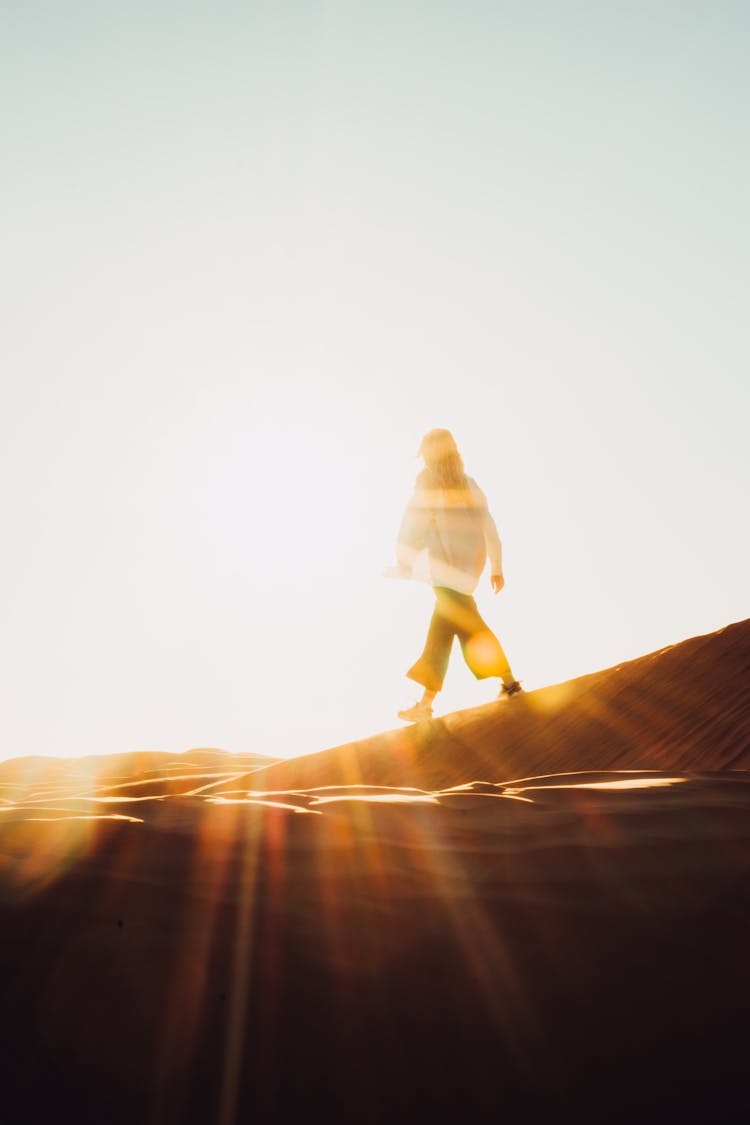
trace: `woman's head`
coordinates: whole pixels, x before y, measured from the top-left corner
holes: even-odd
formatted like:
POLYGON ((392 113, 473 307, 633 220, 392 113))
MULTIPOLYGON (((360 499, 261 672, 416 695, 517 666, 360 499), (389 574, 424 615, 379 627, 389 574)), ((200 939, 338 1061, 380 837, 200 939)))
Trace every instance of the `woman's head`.
POLYGON ((422 483, 428 487, 442 489, 463 490, 467 488, 465 469, 453 435, 447 429, 435 429, 430 431, 423 437, 418 453, 425 465, 422 483))
POLYGON ((447 460, 460 457, 456 443, 450 431, 446 429, 432 429, 423 438, 418 453, 424 461, 427 468, 436 467, 447 460))

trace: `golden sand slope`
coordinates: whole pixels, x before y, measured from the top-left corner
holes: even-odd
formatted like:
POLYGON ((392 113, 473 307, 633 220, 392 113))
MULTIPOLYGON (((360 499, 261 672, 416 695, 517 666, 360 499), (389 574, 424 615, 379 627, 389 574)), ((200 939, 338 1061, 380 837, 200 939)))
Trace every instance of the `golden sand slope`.
POLYGON ((750 774, 745 772, 750 734, 750 621, 570 684, 270 767, 215 751, 59 764, 19 760, 0 766, 0 1014, 6 1034, 0 1065, 2 1107, 10 1120, 47 1120, 46 1105, 81 1123, 189 1125, 290 1122, 323 1115, 328 1122, 538 1121, 671 1120, 688 1110, 715 1122, 744 1095, 750 930, 750 774))
POLYGON ((504 781, 517 777, 577 770, 666 769, 701 771, 750 768, 750 624, 747 620, 624 664, 565 683, 363 740, 270 767, 255 774, 252 784, 270 788, 307 787, 325 779, 328 784, 359 783, 441 788, 470 780, 504 781))
POLYGON ((637 771, 555 775, 504 786, 480 782, 434 791, 330 787, 270 793, 125 796, 99 813, 95 797, 58 798, 53 806, 16 805, 4 815, 0 844, 2 1017, 6 1033, 4 1106, 24 1111, 8 1120, 41 1120, 50 1092, 67 1120, 197 1125, 297 1121, 322 1104, 330 1122, 493 1121, 499 1095, 509 1120, 595 1121, 611 1097, 641 1123, 707 1098, 703 1120, 722 1121, 712 1101, 715 1090, 734 1102, 744 1086, 744 1023, 749 999, 745 954, 750 940, 750 782, 744 772, 708 775, 637 771))

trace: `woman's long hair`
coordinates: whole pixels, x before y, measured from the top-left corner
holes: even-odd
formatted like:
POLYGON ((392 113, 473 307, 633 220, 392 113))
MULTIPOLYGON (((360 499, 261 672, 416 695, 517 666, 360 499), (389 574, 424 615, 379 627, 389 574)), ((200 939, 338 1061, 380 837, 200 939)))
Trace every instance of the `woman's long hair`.
POLYGON ((427 493, 439 493, 445 502, 452 504, 472 505, 471 492, 462 459, 452 434, 447 429, 434 429, 426 434, 422 440, 419 452, 425 463, 425 467, 417 479, 417 488, 427 493))

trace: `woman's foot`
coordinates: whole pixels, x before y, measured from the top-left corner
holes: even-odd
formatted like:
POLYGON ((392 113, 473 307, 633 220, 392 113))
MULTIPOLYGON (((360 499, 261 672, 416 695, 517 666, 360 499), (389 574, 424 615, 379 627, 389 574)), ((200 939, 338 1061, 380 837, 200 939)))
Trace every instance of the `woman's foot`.
POLYGON ((501 700, 523 692, 522 686, 520 682, 515 680, 502 684, 497 698, 501 700))
POLYGON ((399 718, 408 722, 418 722, 431 719, 433 716, 432 706, 423 701, 419 701, 412 706, 402 710, 397 713, 399 718))

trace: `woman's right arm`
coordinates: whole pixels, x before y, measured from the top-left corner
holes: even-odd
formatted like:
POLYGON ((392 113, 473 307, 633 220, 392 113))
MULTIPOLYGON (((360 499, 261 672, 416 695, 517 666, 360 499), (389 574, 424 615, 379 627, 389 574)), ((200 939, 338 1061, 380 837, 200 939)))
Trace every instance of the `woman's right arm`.
POLYGON ((490 577, 493 590, 497 593, 501 590, 504 584, 502 550, 502 546, 497 527, 489 509, 485 495, 479 487, 473 482, 475 492, 482 516, 482 525, 487 553, 490 565, 490 577))
MULTIPOLYGON (((490 564, 490 574, 492 579, 498 577, 502 579, 503 575, 502 552, 502 545, 495 522, 487 507, 484 508, 484 528, 485 542, 490 564)), ((493 589, 496 584, 493 580, 493 589)))

